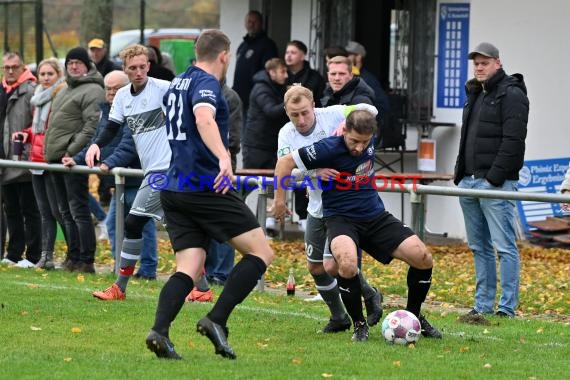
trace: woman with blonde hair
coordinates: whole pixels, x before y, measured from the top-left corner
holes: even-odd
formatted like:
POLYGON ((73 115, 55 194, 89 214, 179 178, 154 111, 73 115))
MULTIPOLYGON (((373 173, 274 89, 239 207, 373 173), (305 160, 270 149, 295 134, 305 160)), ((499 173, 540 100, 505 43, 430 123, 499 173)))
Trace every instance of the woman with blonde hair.
MULTIPOLYGON (((58 91, 66 86, 63 70, 57 58, 49 58, 41 61, 38 66, 37 73, 39 85, 37 86, 34 94, 30 101, 34 108, 33 122, 31 126, 19 132, 15 132, 12 136, 12 141, 21 137, 23 144, 30 144, 29 160, 33 162, 46 162, 44 158, 44 139, 48 124, 52 101, 58 91)), ((41 241, 42 251, 40 260, 36 263, 36 268, 54 269, 53 255, 57 229, 57 221, 63 226, 64 220, 63 214, 58 210, 55 194, 51 194, 45 184, 49 179, 50 171, 32 170, 32 183, 35 196, 41 216, 41 241)), ((68 249, 74 248, 68 244, 68 249)))

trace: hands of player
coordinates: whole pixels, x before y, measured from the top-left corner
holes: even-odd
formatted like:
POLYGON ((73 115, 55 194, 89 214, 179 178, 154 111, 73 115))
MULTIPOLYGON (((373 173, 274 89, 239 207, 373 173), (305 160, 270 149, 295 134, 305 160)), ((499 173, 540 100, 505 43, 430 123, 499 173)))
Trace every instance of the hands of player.
POLYGON ((283 220, 284 216, 291 215, 291 210, 287 209, 286 205, 284 201, 274 200, 273 204, 272 205, 269 210, 269 213, 273 215, 277 220, 283 220))
POLYGON ((233 174, 230 157, 228 156, 221 159, 219 161, 220 172, 216 177, 214 181, 214 187, 216 192, 224 194, 228 192, 232 188, 233 174))
POLYGON ((95 160, 99 161, 100 157, 100 149, 98 145, 96 144, 92 144, 88 149, 86 153, 85 159, 87 166, 91 168, 95 166, 95 160))
POLYGON ((331 136, 342 136, 345 126, 345 121, 344 121, 339 124, 339 125, 333 132, 331 136))
POLYGON ((322 169, 317 169, 317 176, 322 179, 325 180, 329 181, 335 178, 339 173, 337 170, 329 168, 320 168, 322 169))

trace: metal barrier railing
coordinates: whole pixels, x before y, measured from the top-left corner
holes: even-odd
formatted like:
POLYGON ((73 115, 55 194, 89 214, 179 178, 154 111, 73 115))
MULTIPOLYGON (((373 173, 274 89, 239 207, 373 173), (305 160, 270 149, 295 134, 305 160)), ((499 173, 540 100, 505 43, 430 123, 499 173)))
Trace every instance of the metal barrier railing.
MULTIPOLYGON (((554 203, 570 203, 570 195, 543 193, 533 193, 506 191, 462 189, 454 187, 413 184, 405 184, 392 189, 379 190, 379 192, 406 192, 410 193, 412 228, 420 238, 424 239, 425 223, 425 195, 454 196, 458 197, 465 196, 483 198, 534 201, 554 203)), ((0 168, 10 168, 32 169, 74 173, 115 175, 115 198, 117 210, 116 215, 116 254, 120 251, 124 234, 123 202, 124 186, 124 177, 143 177, 143 171, 139 169, 134 169, 118 167, 113 169, 108 173, 104 173, 98 168, 91 168, 79 165, 69 168, 59 164, 50 164, 25 161, 0 160, 0 168)), ((267 198, 267 192, 260 184, 269 182, 274 178, 250 175, 246 177, 240 177, 239 181, 245 179, 250 186, 258 185, 260 189, 258 201, 258 221, 265 230, 265 225, 267 198)), ((115 260, 115 271, 118 271, 119 260, 115 260)), ((0 205, 2 198, 2 192, 0 186, 0 205)), ((380 188, 384 184, 378 182, 380 188)))

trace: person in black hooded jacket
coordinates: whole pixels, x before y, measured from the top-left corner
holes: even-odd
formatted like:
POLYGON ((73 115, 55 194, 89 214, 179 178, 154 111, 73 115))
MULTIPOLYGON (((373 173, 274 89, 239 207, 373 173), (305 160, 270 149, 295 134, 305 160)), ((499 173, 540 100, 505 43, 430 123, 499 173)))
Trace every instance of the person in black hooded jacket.
MULTIPOLYGON (((508 191, 517 191, 518 173, 523 166, 529 107, 526 88, 521 74, 507 75, 502 67, 498 49, 490 43, 483 42, 468 54, 473 61, 475 77, 467 82, 466 87, 468 98, 464 106, 460 145, 456 164, 454 181, 460 188, 508 191)), ((476 281, 474 307, 464 318, 477 317, 484 314, 495 314, 502 317, 514 317, 518 303, 520 268, 520 257, 516 242, 516 211, 514 201, 507 200, 467 197, 460 197, 460 204, 464 215, 468 244, 474 255, 476 281), (496 257, 495 250, 499 256, 500 266, 500 281, 502 293, 495 313, 495 298, 497 290, 496 257)))
POLYGON ((280 129, 289 121, 284 108, 284 95, 286 91, 287 69, 285 62, 279 58, 272 58, 265 65, 265 70, 258 72, 254 77, 254 86, 250 95, 245 132, 242 137, 243 153, 243 167, 249 169, 273 169, 277 161, 278 136, 280 129))

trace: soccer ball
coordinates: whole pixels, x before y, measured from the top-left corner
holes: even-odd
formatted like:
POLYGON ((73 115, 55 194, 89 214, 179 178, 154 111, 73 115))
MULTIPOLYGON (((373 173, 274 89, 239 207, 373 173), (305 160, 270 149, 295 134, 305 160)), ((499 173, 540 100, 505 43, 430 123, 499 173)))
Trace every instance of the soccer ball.
POLYGON ((417 342, 421 335, 421 325, 417 317, 411 312, 404 310, 397 310, 387 315, 382 324, 382 334, 387 343, 403 345, 411 344, 417 342))

